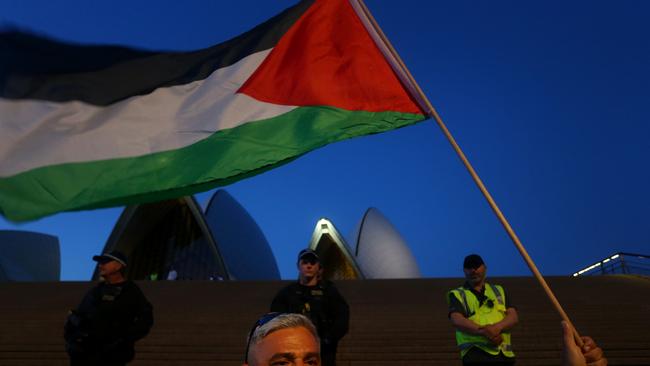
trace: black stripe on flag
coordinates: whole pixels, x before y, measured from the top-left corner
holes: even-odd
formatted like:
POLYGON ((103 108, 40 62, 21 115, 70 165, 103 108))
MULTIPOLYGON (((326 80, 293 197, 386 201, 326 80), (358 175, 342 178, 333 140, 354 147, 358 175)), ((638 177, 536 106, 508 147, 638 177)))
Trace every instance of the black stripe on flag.
POLYGON ((223 43, 201 50, 189 52, 161 52, 145 51, 119 46, 93 46, 70 44, 18 31, 5 31, 0 34, 0 98, 11 99, 32 99, 58 102, 79 101, 100 106, 105 106, 136 95, 146 95, 158 88, 185 84, 206 78, 216 70, 234 64, 248 55, 274 47, 279 40, 312 4, 314 0, 305 0, 243 34, 223 43))

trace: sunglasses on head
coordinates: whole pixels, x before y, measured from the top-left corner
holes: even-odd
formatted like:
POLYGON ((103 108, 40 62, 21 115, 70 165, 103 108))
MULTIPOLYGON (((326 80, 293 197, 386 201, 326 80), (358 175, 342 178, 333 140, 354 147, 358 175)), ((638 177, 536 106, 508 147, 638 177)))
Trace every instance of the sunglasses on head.
POLYGON ((266 324, 280 315, 285 314, 280 312, 271 312, 262 316, 255 322, 248 335, 246 348, 245 352, 244 363, 248 364, 248 355, 250 348, 252 338, 256 330, 260 327, 266 324))

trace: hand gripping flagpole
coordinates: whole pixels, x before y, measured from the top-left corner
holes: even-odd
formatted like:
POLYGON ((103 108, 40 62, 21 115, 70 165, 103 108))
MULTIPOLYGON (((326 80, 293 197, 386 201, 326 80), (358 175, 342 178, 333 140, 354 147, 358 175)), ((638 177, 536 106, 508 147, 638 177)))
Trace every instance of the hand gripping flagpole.
POLYGON ((583 346, 582 339, 554 294, 539 271, 518 237, 490 194, 480 178, 429 100, 421 89, 404 63, 362 0, 350 0, 351 4, 374 38, 378 36, 381 43, 377 42, 381 50, 382 43, 386 48, 382 51, 395 70, 403 81, 421 105, 425 105, 427 114, 434 119, 462 161, 474 181, 501 223, 529 268, 543 289, 562 319, 568 322, 573 332, 576 343, 581 347, 583 346), (372 34, 373 30, 377 34, 372 34))

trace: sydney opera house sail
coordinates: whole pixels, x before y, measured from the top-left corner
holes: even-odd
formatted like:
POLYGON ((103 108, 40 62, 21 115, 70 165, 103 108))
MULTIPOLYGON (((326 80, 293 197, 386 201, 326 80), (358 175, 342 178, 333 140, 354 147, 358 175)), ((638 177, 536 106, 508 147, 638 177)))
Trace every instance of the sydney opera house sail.
MULTIPOLYGON (((178 199, 126 207, 114 228, 103 251, 120 250, 128 256, 127 277, 131 279, 165 279, 169 278, 193 280, 229 279, 224 263, 204 218, 200 207, 193 197, 183 197, 178 199)), ((96 270, 94 278, 99 277, 96 270)))
POLYGON ((364 278, 363 274, 356 262, 353 255, 345 241, 333 224, 327 219, 323 218, 317 222, 309 247, 317 252, 321 260, 323 267, 323 278, 331 280, 348 279, 360 279, 364 278))
POLYGON ((353 247, 349 245, 330 220, 323 218, 319 220, 315 227, 309 247, 317 252, 323 266, 323 278, 331 280, 350 279, 420 278, 421 276, 419 268, 407 244, 399 233, 386 217, 375 208, 369 208, 363 216, 352 236, 353 247))
POLYGON ((225 190, 218 190, 212 197, 206 209, 205 219, 222 256, 230 278, 238 280, 251 280, 280 279, 280 274, 272 251, 261 229, 247 211, 225 190))
POLYGON ((57 237, 45 234, 26 231, 0 230, 0 282, 5 281, 58 281, 60 278, 60 256, 59 241, 57 237))
MULTIPOLYGON (((218 190, 212 197, 204 214, 201 208, 193 197, 184 197, 172 200, 126 207, 114 228, 103 251, 120 250, 128 256, 127 277, 131 279, 180 280, 215 280, 280 279, 279 273, 274 256, 264 235, 253 219, 239 203, 224 190, 218 190), (255 260, 250 259, 253 252, 255 260)), ((93 278, 99 277, 96 270, 93 278)))
POLYGON ((356 242, 355 249, 355 257, 366 278, 370 279, 387 278, 420 278, 421 274, 415 259, 404 239, 386 217, 377 208, 369 208, 359 223, 353 237, 356 242))

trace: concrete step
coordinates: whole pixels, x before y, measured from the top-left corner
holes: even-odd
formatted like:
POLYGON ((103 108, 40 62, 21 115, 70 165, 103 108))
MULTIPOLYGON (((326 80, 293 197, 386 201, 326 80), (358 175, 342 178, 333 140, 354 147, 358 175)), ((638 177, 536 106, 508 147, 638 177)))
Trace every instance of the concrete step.
MULTIPOLYGON (((164 365, 215 365, 219 366, 240 365, 248 331, 257 317, 267 311, 270 300, 276 291, 288 283, 283 281, 201 282, 142 282, 141 287, 154 306, 155 324, 149 336, 137 344, 137 357, 132 366, 164 365)), ((452 328, 447 318, 446 292, 462 283, 462 279, 419 279, 411 280, 337 281, 337 286, 351 306, 350 331, 339 346, 338 364, 343 366, 426 365, 460 365, 452 328)), ((650 365, 650 316, 650 278, 637 276, 605 276, 583 278, 551 277, 547 280, 579 331, 592 337, 604 348, 611 365, 650 365)), ((59 283, 2 283, 0 289, 0 366, 51 365, 67 365, 62 336, 62 327, 68 309, 75 307, 83 295, 93 284, 85 282, 63 282, 59 283)), ((490 279, 505 287, 520 316, 520 323, 513 331, 513 342, 519 365, 558 365, 560 361, 560 331, 559 318, 534 279, 527 277, 490 279)))

